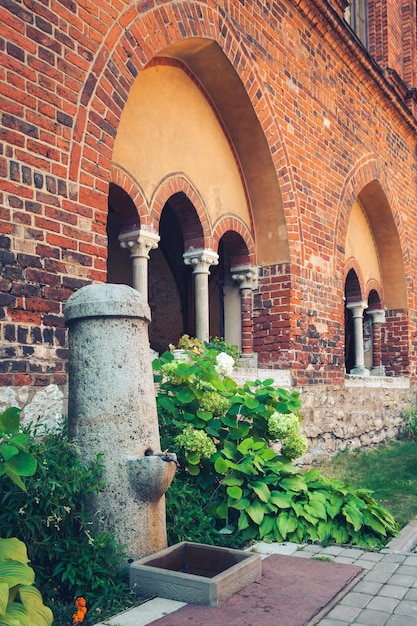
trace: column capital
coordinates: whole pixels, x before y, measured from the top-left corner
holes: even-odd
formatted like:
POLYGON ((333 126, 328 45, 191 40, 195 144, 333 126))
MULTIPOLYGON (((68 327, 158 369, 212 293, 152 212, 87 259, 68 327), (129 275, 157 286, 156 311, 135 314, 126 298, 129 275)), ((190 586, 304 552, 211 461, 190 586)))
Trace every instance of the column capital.
POLYGON ((230 269, 233 281, 239 284, 238 285, 240 290, 247 289, 253 290, 257 288, 258 284, 258 267, 249 265, 243 265, 241 266, 236 266, 230 269))
POLYGON ((373 324, 378 323, 385 323, 386 319, 385 314, 385 310, 377 310, 367 309, 367 314, 372 317, 372 322, 373 324))
POLYGON ((368 308, 368 303, 364 301, 360 301, 356 302, 347 303, 345 308, 352 310, 353 317, 362 317, 363 315, 364 310, 368 308))
POLYGON ((158 247, 158 243, 160 239, 159 235, 153 231, 144 230, 140 229, 120 234, 118 238, 121 247, 130 250, 131 257, 136 257, 149 259, 149 253, 152 249, 156 249, 158 247))
POLYGON ((217 265, 218 263, 219 257, 217 253, 211 250, 207 249, 203 249, 199 250, 189 250, 183 254, 184 263, 193 267, 193 274, 209 274, 210 272, 209 268, 213 265, 217 265))

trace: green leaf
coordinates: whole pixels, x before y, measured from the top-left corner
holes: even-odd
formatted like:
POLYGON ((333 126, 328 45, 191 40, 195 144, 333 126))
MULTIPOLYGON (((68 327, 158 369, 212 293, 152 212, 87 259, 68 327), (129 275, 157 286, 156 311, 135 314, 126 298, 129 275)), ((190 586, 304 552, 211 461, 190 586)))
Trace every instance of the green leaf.
POLYGON ((224 474, 228 471, 230 462, 225 460, 223 457, 218 457, 214 463, 214 467, 215 471, 219 474, 224 474))
POLYGON ((198 465, 191 465, 191 463, 188 467, 188 473, 192 476, 196 476, 200 474, 200 469, 198 465))
POLYGON ((263 506, 257 501, 256 501, 250 505, 246 508, 246 512, 255 523, 255 524, 259 525, 262 523, 264 516, 265 512, 263 506))
POLYGON ((243 498, 233 503, 230 503, 230 507, 240 511, 246 510, 246 509, 250 504, 250 500, 247 498, 243 498))
POLYGON ((8 443, 3 443, 0 447, 0 451, 5 461, 8 462, 11 458, 19 453, 19 449, 15 446, 8 443))
POLYGON ((34 570, 25 563, 13 560, 8 560, 6 561, 0 561, 0 580, 6 581, 10 588, 19 584, 33 584, 35 579, 34 570))
POLYGON ((272 516, 265 516, 261 524, 260 523, 259 532, 260 538, 262 539, 267 535, 269 535, 272 531, 274 527, 275 523, 275 518, 272 516))
POLYGON ((264 502, 268 502, 270 498, 271 494, 267 486, 264 482, 260 481, 254 481, 256 482, 249 483, 249 487, 256 493, 260 500, 264 502))
POLYGON ((28 557, 27 550, 25 543, 18 539, 14 537, 10 538, 0 538, 0 562, 4 560, 13 560, 18 561, 22 563, 28 563, 29 561, 28 557))
POLYGON ((15 433, 19 430, 20 416, 21 409, 16 407, 8 407, 4 412, 0 413, 0 431, 2 431, 6 434, 11 434, 15 433))
POLYGON ((4 473, 20 488, 24 491, 27 492, 26 486, 25 485, 19 475, 12 471, 8 465, 9 464, 5 464, 4 469, 4 473))
POLYGON ((304 478, 301 476, 291 476, 286 478, 285 478, 280 481, 280 485, 283 489, 297 492, 300 491, 306 491, 307 487, 304 478))
POLYGON ((276 525, 278 530, 282 536, 284 540, 287 538, 287 534, 294 531, 297 526, 297 521, 295 517, 286 511, 282 511, 276 518, 276 525))
POLYGON ((241 486, 244 482, 243 478, 230 474, 222 479, 222 484, 226 485, 227 486, 234 486, 236 485, 241 486))
POLYGON ((242 531, 246 529, 250 526, 249 518, 245 511, 241 511, 238 521, 238 531, 242 531))
POLYGON ((193 391, 192 390, 187 388, 188 389, 180 389, 176 396, 177 400, 182 404, 187 404, 193 401, 195 397, 195 395, 193 391))
POLYGON ((228 496, 236 500, 238 500, 242 497, 243 493, 241 488, 240 487, 236 485, 237 486, 231 486, 226 489, 228 496))
POLYGON ((52 612, 48 607, 44 606, 40 592, 33 586, 24 585, 19 587, 19 594, 21 601, 33 623, 39 626, 51 626, 53 618, 52 612))
POLYGON ((207 422, 212 419, 213 415, 210 411, 207 411, 197 410, 196 415, 201 419, 206 422, 207 422))
POLYGON ((18 454, 9 459, 6 466, 11 469, 11 471, 20 476, 31 476, 35 473, 37 465, 36 459, 31 455, 27 453, 23 452, 18 452, 18 454))
POLYGON ((201 457, 200 453, 193 451, 191 452, 192 451, 186 453, 186 457, 187 463, 189 463, 192 465, 197 465, 200 463, 201 457))
POLYGON ((228 517, 228 507, 226 503, 222 503, 217 507, 216 512, 219 518, 222 519, 227 519, 228 517))
POLYGON ((6 611, 6 607, 8 603, 9 597, 9 585, 4 581, 0 581, 0 618, 6 611))
POLYGON ((348 504, 346 504, 342 510, 348 522, 350 522, 354 528, 355 531, 359 531, 363 524, 363 516, 361 512, 355 507, 348 504))
POLYGON ((304 480, 308 483, 312 482, 316 480, 320 477, 322 473, 322 469, 314 468, 316 469, 311 469, 305 473, 304 474, 304 480))
POLYGON ((290 508, 292 504, 292 497, 287 494, 276 491, 272 491, 271 494, 270 502, 275 505, 282 509, 290 508))
POLYGON ((250 409, 252 410, 257 409, 259 405, 259 401, 255 398, 251 397, 246 397, 244 401, 245 406, 250 409))

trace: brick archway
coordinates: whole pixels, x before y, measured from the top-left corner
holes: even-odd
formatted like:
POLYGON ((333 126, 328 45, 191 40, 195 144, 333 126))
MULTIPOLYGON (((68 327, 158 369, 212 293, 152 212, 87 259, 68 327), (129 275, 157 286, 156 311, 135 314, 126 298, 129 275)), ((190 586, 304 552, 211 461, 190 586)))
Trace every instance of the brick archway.
MULTIPOLYGON (((106 210, 105 184, 111 164, 110 157, 117 131, 118 122, 128 97, 130 87, 139 72, 157 55, 174 44, 201 37, 216 43, 241 82, 262 131, 265 159, 270 161, 270 184, 261 190, 256 183, 252 181, 251 202, 259 232, 267 239, 267 232, 280 231, 280 247, 268 246, 273 251, 264 257, 264 263, 289 261, 288 235, 293 241, 300 242, 302 238, 299 220, 291 220, 291 225, 287 228, 286 211, 293 215, 297 208, 297 200, 293 193, 294 186, 288 157, 277 126, 268 112, 271 108, 268 95, 260 81, 243 43, 229 20, 215 8, 205 6, 206 18, 201 20, 201 6, 196 3, 187 3, 187 12, 178 14, 170 2, 139 15, 136 8, 130 7, 120 15, 118 22, 110 29, 91 68, 84 85, 74 125, 72 150, 70 164, 70 178, 79 184, 79 202, 93 208, 98 212, 106 210), (101 167, 91 169, 91 162, 95 160, 94 154, 101 167), (102 157, 103 151, 109 156, 108 162, 102 157), (262 193, 270 195, 269 201, 265 196, 262 203, 262 193), (265 209, 269 202, 270 207, 269 213, 265 209), (159 25, 158 29, 153 28, 155 23, 159 25), (142 33, 147 33, 145 41, 142 33), (88 152, 83 148, 88 145, 88 152), (270 254, 278 256, 273 259, 270 254)), ((268 248, 258 240, 259 251, 268 248)), ((246 155, 247 161, 250 167, 250 155, 246 155)), ((299 255, 300 251, 295 249, 294 255, 299 255)))

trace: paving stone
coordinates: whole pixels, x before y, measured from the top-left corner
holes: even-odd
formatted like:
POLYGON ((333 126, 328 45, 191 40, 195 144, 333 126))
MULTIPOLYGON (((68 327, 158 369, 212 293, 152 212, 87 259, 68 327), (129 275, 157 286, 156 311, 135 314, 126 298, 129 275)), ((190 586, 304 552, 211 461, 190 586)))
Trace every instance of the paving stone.
POLYGON ((404 600, 407 600, 417 602, 417 589, 411 589, 407 591, 404 597, 404 600))
POLYGON ((321 552, 323 550, 322 546, 321 546, 317 544, 306 544, 308 545, 304 545, 302 549, 306 552, 313 553, 321 552))
POLYGON ((399 599, 388 597, 377 596, 372 598, 368 604, 367 608, 375 610, 387 612, 392 613, 399 603, 400 601, 399 599))
MULTIPOLYGON (((402 586, 411 588, 416 582, 416 578, 411 576, 403 576, 395 574, 389 578, 389 584, 402 586)), ((372 571, 371 574, 373 573, 372 571)))
POLYGON ((327 618, 336 619, 350 621, 354 620, 358 615, 361 611, 361 609, 357 607, 348 606, 339 604, 330 611, 327 618))
POLYGON ((354 592, 367 593, 372 595, 376 595, 382 587, 382 584, 378 582, 372 582, 364 580, 362 580, 356 584, 354 588, 354 592))
POLYGON ((361 557, 364 553, 364 551, 360 549, 356 548, 346 548, 348 549, 343 549, 343 550, 340 554, 340 556, 344 556, 342 557, 357 559, 361 557))
POLYGON ((384 555, 379 552, 366 552, 366 550, 360 558, 362 559, 362 558, 368 561, 377 562, 382 560, 383 559, 385 560, 384 555))
POLYGON ((398 615, 392 615, 388 620, 385 625, 386 626, 413 626, 410 622, 410 618, 408 616, 398 615))
POLYGON ((378 593, 378 595, 386 597, 390 597, 400 599, 404 597, 407 592, 407 588, 389 584, 387 584, 382 586, 378 593))
POLYGON ((344 620, 340 620, 324 618, 324 619, 319 622, 317 626, 350 626, 351 622, 349 621, 344 620))
POLYGON ((384 562, 390 563, 389 562, 401 563, 405 561, 407 557, 403 554, 386 554, 380 553, 383 558, 384 562))
POLYGON ((404 564, 401 564, 398 568, 395 573, 399 575, 412 576, 417 579, 417 566, 412 566, 404 564))
POLYGON ((375 610, 368 609, 364 609, 359 615, 357 619, 351 623, 355 624, 355 626, 358 624, 363 624, 367 626, 384 626, 392 613, 375 610))
MULTIPOLYGON (((415 602, 405 600, 401 600, 396 608, 394 612, 395 614, 404 615, 408 616, 413 617, 417 620, 417 603, 415 602)), ((413 622, 417 624, 417 621, 413 622)))
POLYGON ((352 606, 360 608, 365 608, 368 604, 373 598, 373 595, 369 594, 362 593, 358 593, 354 591, 352 591, 345 596, 339 603, 341 605, 345 605, 352 606))
POLYGON ((409 565, 417 567, 417 553, 416 555, 408 556, 406 557, 404 561, 404 565, 409 565))
POLYGON ((366 555, 364 555, 364 557, 357 560, 353 562, 354 564, 368 570, 372 569, 375 565, 375 562, 373 561, 365 560, 366 555))
POLYGON ((356 564, 356 560, 352 558, 343 557, 341 556, 336 556, 338 557, 334 557, 334 562, 344 564, 356 564))

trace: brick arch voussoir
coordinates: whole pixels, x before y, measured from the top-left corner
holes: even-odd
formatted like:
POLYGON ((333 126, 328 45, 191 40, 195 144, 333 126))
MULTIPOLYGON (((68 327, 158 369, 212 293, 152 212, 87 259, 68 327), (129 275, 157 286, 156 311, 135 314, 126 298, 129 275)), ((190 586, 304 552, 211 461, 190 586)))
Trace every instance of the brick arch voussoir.
POLYGON ((369 297, 371 292, 374 291, 377 293, 380 301, 381 307, 383 307, 383 290, 381 284, 376 279, 372 278, 367 281, 367 282, 365 286, 365 297, 367 301, 369 301, 369 297))
POLYGON ((365 299, 366 289, 365 282, 363 276, 362 270, 361 270, 360 266, 355 258, 351 257, 351 258, 347 260, 344 269, 344 278, 343 283, 345 287, 348 274, 350 270, 354 270, 357 277, 361 294, 361 299, 363 300, 365 299))
MULTIPOLYGON (((279 179, 279 184, 286 188, 282 191, 283 208, 288 207, 292 210, 298 203, 289 159, 281 133, 272 114, 272 108, 262 82, 257 76, 255 63, 240 36, 228 18, 215 6, 202 5, 197 2, 172 3, 165 1, 144 14, 138 14, 138 7, 129 6, 120 16, 117 23, 110 29, 86 78, 73 129, 73 147, 70 159, 70 179, 79 182, 84 160, 82 150, 85 134, 91 134, 97 138, 97 127, 101 134, 99 141, 105 144, 111 153, 117 132, 117 127, 132 84, 139 72, 162 50, 170 45, 191 37, 201 37, 211 39, 217 42, 241 79, 268 142, 270 151, 279 179), (265 110, 271 111, 271 115, 265 117, 265 110)), ((300 226, 296 224, 297 234, 296 240, 301 241, 302 236, 300 226)), ((100 175, 102 181, 107 171, 102 169, 100 175)))
POLYGON ((183 176, 174 176, 163 181, 155 191, 150 203, 150 219, 155 224, 159 224, 162 211, 167 201, 173 196, 178 193, 183 193, 187 198, 194 208, 202 229, 202 234, 203 238, 202 245, 205 249, 213 249, 213 239, 211 226, 205 206, 199 194, 187 179, 183 176))
POLYGON ((145 197, 145 195, 139 185, 128 173, 113 165, 112 166, 110 172, 110 182, 120 187, 129 196, 136 207, 141 227, 142 228, 147 228, 152 226, 149 215, 149 209, 145 197))
POLYGON ((242 221, 232 216, 225 216, 219 220, 215 226, 213 234, 213 238, 217 250, 222 236, 231 231, 235 232, 240 235, 247 249, 248 261, 251 265, 256 264, 256 256, 254 240, 250 231, 242 221))

